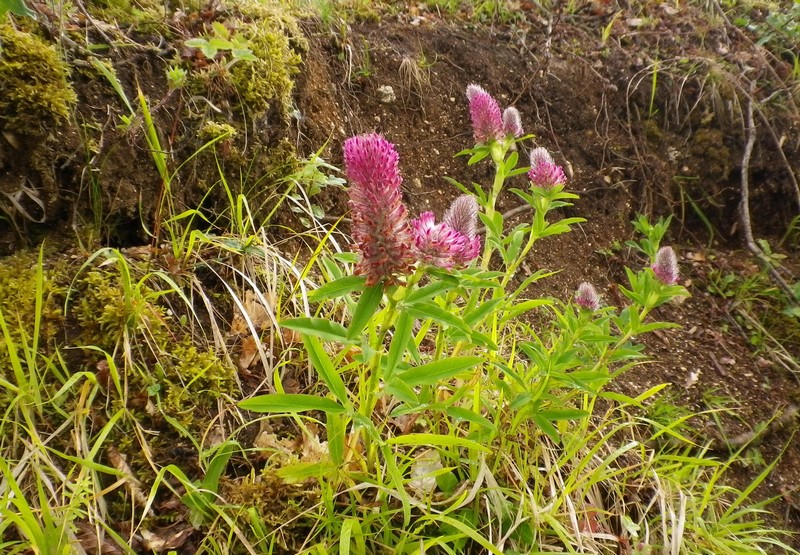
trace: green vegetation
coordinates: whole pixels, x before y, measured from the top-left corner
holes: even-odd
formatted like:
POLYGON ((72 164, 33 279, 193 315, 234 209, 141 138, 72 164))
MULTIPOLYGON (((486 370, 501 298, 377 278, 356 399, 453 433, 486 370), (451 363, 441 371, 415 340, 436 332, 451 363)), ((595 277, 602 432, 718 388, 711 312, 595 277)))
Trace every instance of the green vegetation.
MULTIPOLYGON (((467 268, 446 269, 420 264, 393 284, 367 285, 338 222, 325 219, 318 195, 345 182, 321 150, 301 161, 286 136, 252 146, 253 129, 265 121, 280 128, 291 113, 293 86, 307 45, 295 16, 278 3, 247 1, 200 18, 199 4, 183 2, 192 24, 177 23, 187 51, 157 67, 158 86, 149 87, 126 74, 118 59, 92 56, 82 67, 117 110, 105 125, 88 118, 83 126, 92 160, 113 130, 143 152, 136 170, 156 183, 132 203, 152 203, 137 215, 149 246, 85 248, 44 245, 4 258, 0 271, 0 545, 2 553, 178 553, 191 547, 195 553, 395 553, 573 553, 688 554, 795 553, 769 516, 769 501, 754 496, 780 459, 765 460, 746 442, 722 456, 692 423, 703 416, 733 413, 734 401, 711 391, 704 395, 707 414, 678 405, 663 383, 626 396, 613 388, 616 380, 650 361, 642 338, 677 326, 663 319, 666 310, 690 293, 653 270, 672 218, 637 217, 631 224, 635 237, 605 253, 610 259, 627 248, 631 258, 617 295, 590 307, 572 295, 537 294, 555 271, 522 272, 533 246, 553 246, 582 222, 564 186, 512 188, 529 169, 519 157, 531 136, 466 149, 459 163, 493 169, 493 183, 450 185, 477 199, 484 228, 482 256, 467 268), (512 225, 496 205, 501 191, 530 209, 512 225), (749 484, 727 478, 742 463, 757 469, 749 484), (291 229, 281 217, 295 213, 304 230, 291 229), (179 188, 198 180, 199 201, 179 188)), ((16 131, 70 123, 76 100, 61 54, 37 35, 0 22, 0 124, 16 131)), ((795 369, 799 334, 797 305, 761 272, 713 274, 708 291, 730 302, 734 326, 795 369)), ((637 78, 647 91, 643 107, 659 139, 660 89, 683 66, 675 60, 648 66, 637 78)), ((426 1, 429 10, 468 11, 473 21, 514 22, 513 2, 426 1)), ((164 10, 160 3, 105 0, 93 14, 136 25, 164 10)), ((428 89, 430 62, 405 57, 401 78, 420 96, 428 89)), ((104 182, 96 171, 91 206, 101 212, 104 182)), ((697 149, 716 142, 721 130, 698 132, 697 149)), ((24 14, 25 3, 4 1, 0 9, 24 14)), ((729 152, 708 159, 729 172, 729 152)), ((371 75, 369 46, 365 47, 362 79, 371 75)), ((355 13, 376 13, 369 3, 353 2, 355 13)), ((602 43, 614 40, 613 19, 602 35, 602 43)), ((782 261, 762 242, 775 267, 782 261)))
POLYGON ((69 68, 61 58, 55 47, 34 34, 18 30, 8 23, 0 22, 0 125, 9 130, 31 132, 37 130, 41 133, 53 126, 65 123, 76 101, 76 96, 68 80, 69 68))

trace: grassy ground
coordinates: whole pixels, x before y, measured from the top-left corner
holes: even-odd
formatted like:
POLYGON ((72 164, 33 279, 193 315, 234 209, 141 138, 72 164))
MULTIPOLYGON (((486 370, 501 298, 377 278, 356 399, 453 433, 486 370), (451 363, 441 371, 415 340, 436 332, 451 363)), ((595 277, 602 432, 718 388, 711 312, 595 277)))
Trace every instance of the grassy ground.
MULTIPOLYGON (((527 553, 720 554, 796 552, 767 512, 769 501, 753 495, 779 461, 765 461, 747 484, 727 479, 755 437, 720 445, 691 429, 698 412, 662 402, 663 384, 625 395, 612 387, 616 379, 649 363, 643 338, 673 328, 661 311, 689 295, 682 281, 664 280, 657 253, 667 245, 668 220, 642 216, 634 221, 630 263, 613 299, 534 294, 553 274, 527 271, 525 261, 538 245, 576 233, 584 218, 569 211, 577 196, 560 187, 532 187, 527 180, 531 136, 472 142, 466 127, 460 165, 485 187, 451 181, 452 191, 475 197, 484 231, 480 256, 465 267, 445 269, 418 262, 393 283, 365 281, 344 220, 324 216, 317 200, 322 189, 342 186, 341 171, 315 155, 301 160, 291 151, 270 180, 258 181, 248 145, 254 119, 281 127, 291 111, 292 71, 269 73, 268 87, 249 87, 263 69, 250 66, 267 51, 291 68, 302 50, 295 6, 238 7, 237 23, 187 2, 181 27, 192 35, 178 59, 166 66, 165 89, 144 90, 91 56, 85 67, 106 90, 103 101, 123 108, 97 138, 122 130, 139 149, 156 184, 131 205, 146 205, 133 220, 122 220, 104 195, 103 179, 82 181, 93 216, 83 217, 74 239, 52 238, 5 258, 0 275, 0 386, 0 551, 7 553, 527 553), (496 203, 502 191, 510 189, 526 210, 514 226, 496 203), (231 90, 242 105, 227 121, 210 120, 231 90), (112 246, 132 224, 143 239, 119 248, 112 246), (161 110, 191 106, 188 117, 171 120, 161 110), (185 183, 206 184, 187 193, 185 183)), ((103 11, 85 13, 81 2, 39 15, 46 33, 24 18, 22 3, 4 2, 14 13, 2 31, 40 37, 60 28, 58 45, 37 60, 69 49, 71 24, 88 17, 91 36, 106 35, 119 45, 123 18, 147 35, 158 7, 147 3, 103 3, 103 11)), ((736 277, 715 281, 720 296, 741 296, 741 310, 756 331, 767 330, 778 306, 786 309, 780 328, 796 325, 792 297, 767 281, 767 269, 747 293, 736 277)), ((426 2, 428 9, 482 24, 512 24, 524 8, 552 18, 574 16, 603 5, 531 6, 501 2, 426 2)), ((797 31, 789 19, 796 4, 761 19, 739 4, 714 9, 764 38, 776 56, 791 56, 797 31)), ((346 33, 347 19, 388 17, 402 7, 358 3, 301 6, 332 29, 346 33)), ((51 202, 24 191, 4 204, 7 224, 25 234, 51 202)), ((76 100, 63 90, 45 117, 57 122, 76 100)), ((273 162, 286 144, 265 138, 273 162)), ((611 41, 616 15, 600 35, 611 41)), ((11 137, 27 137, 18 127, 5 126, 11 137)), ((108 153, 99 142, 86 158, 108 153)), ((656 89, 656 69, 646 74, 656 89)), ((20 114, 4 112, 4 124, 20 114)))

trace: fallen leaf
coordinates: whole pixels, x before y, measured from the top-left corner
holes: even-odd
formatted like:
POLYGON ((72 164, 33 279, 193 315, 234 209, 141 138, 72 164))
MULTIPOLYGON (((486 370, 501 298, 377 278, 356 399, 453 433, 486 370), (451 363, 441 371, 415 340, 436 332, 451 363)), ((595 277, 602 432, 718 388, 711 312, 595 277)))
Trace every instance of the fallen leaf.
POLYGON ((268 328, 272 325, 272 321, 269 310, 261 301, 258 295, 248 289, 245 293, 242 303, 245 313, 244 315, 238 305, 235 305, 234 312, 231 324, 231 333, 235 335, 243 335, 251 333, 251 329, 248 323, 248 319, 257 332, 268 328))
POLYGON ((240 370, 245 371, 252 366, 258 355, 258 340, 251 335, 249 335, 242 340, 241 351, 239 359, 239 366, 240 370))
POLYGON ((415 460, 410 469, 411 480, 409 482, 410 487, 419 497, 428 496, 437 488, 435 473, 443 468, 438 451, 433 449, 427 449, 415 457, 415 460))

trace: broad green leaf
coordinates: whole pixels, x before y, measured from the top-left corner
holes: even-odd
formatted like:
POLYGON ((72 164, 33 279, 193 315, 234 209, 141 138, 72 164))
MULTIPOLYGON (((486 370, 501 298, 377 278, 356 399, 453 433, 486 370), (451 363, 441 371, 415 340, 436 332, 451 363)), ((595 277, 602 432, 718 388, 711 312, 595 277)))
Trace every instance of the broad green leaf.
POLYGON ((311 362, 321 379, 322 379, 339 402, 346 406, 349 405, 347 390, 342 379, 319 339, 315 336, 303 335, 303 342, 311 362))
POLYGON ((398 377, 409 386, 426 385, 431 385, 451 378, 470 368, 472 368, 482 363, 484 359, 474 356, 465 356, 463 357, 455 357, 443 359, 418 366, 401 373, 398 377))
POLYGON ((429 318, 438 323, 446 326, 450 326, 460 330, 468 334, 470 330, 469 326, 457 316, 446 310, 431 302, 419 303, 412 306, 406 307, 406 310, 421 318, 429 318))
POLYGON ((280 324, 281 326, 301 333, 306 336, 311 336, 316 337, 325 341, 335 341, 345 343, 350 343, 347 339, 347 330, 341 324, 326 319, 318 318, 307 318, 295 318, 283 320, 280 324))
POLYGON ((495 425, 487 418, 468 409, 460 407, 451 406, 446 409, 446 413, 450 416, 454 418, 476 424, 491 430, 495 430, 495 425))
POLYGON ((236 442, 228 439, 216 448, 212 459, 208 466, 206 473, 201 483, 202 488, 215 493, 218 491, 218 485, 219 479, 226 468, 229 460, 234 452, 240 445, 236 442))
POLYGON ((414 410, 420 403, 419 399, 413 389, 406 383, 399 379, 395 379, 387 384, 385 390, 387 394, 392 396, 405 403, 414 410))
MULTIPOLYGON (((26 16, 36 19, 36 13, 29 8, 23 0, 0 0, 0 16, 4 15, 6 12, 10 12, 18 16, 26 16)), ((2 45, 0 45, 0 50, 2 49, 2 45)))
POLYGON ((407 311, 402 311, 396 321, 394 333, 387 356, 385 360, 384 377, 385 381, 390 381, 398 365, 402 360, 412 336, 414 320, 407 311))
POLYGON ((304 394, 267 394, 240 401, 238 405, 242 409, 255 412, 272 413, 296 413, 317 410, 329 413, 345 413, 345 408, 337 402, 327 398, 304 394))
POLYGON ((334 464, 339 465, 343 464, 344 460, 346 427, 346 417, 340 413, 334 413, 328 412, 326 415, 326 426, 329 454, 334 464))
POLYGON ((491 449, 474 441, 455 436, 439 434, 425 433, 414 433, 391 438, 385 442, 390 445, 429 446, 454 447, 461 447, 487 453, 492 453, 491 449))
POLYGON ((534 421, 541 430, 556 443, 560 443, 560 436, 557 430, 550 421, 541 415, 542 414, 535 413, 532 417, 534 421))
POLYGON ((337 467, 329 462, 301 462, 295 464, 283 467, 275 471, 276 475, 289 483, 297 483, 302 482, 310 478, 325 478, 334 475, 337 471, 337 467))
POLYGON ((383 284, 380 283, 366 288, 361 295, 349 326, 347 330, 347 338, 352 340, 359 336, 374 314, 380 303, 383 296, 383 284))
POLYGON ((365 277, 361 276, 348 275, 330 282, 309 293, 308 297, 310 301, 317 302, 341 297, 355 291, 363 289, 365 281, 365 277))
POLYGON ((550 409, 539 411, 538 414, 551 421, 570 420, 576 420, 587 416, 590 414, 584 410, 567 408, 561 408, 559 409, 550 409))
POLYGON ((408 294, 403 300, 403 304, 408 306, 421 301, 427 301, 434 297, 451 289, 452 289, 452 284, 441 281, 434 281, 434 282, 415 290, 408 294))

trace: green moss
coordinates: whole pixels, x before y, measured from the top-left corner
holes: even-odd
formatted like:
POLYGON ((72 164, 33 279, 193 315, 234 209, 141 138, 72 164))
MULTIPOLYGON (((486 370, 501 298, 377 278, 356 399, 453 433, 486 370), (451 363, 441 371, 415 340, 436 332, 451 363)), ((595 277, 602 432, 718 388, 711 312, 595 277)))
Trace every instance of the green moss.
POLYGON ((257 61, 236 63, 231 69, 232 82, 246 108, 255 115, 265 114, 273 105, 284 118, 289 114, 294 83, 293 76, 297 74, 302 60, 301 55, 307 48, 307 44, 300 30, 296 19, 283 8, 265 6, 257 2, 245 2, 240 7, 243 16, 247 21, 238 31, 247 39, 248 45, 257 61))
POLYGON ((238 134, 237 130, 234 127, 227 123, 218 122, 211 120, 207 120, 203 125, 200 131, 200 134, 203 140, 209 141, 226 135, 230 138, 235 138, 238 134))
POLYGON ((165 24, 165 10, 164 3, 159 0, 95 0, 87 3, 87 9, 94 15, 102 20, 128 26, 132 25, 141 30, 156 31, 166 35, 170 32, 169 26, 165 24))
POLYGON ((67 120, 77 99, 76 95, 68 79, 69 72, 66 64, 60 57, 55 47, 34 34, 19 31, 8 24, 0 24, 0 118, 0 127, 22 132, 28 132, 32 129, 46 130, 67 120))
POLYGON ((165 393, 163 408, 166 413, 177 419, 182 425, 192 428, 204 428, 206 419, 202 417, 198 420, 198 415, 205 415, 216 411, 216 403, 221 395, 231 395, 235 384, 233 368, 225 366, 213 350, 199 350, 192 343, 189 337, 170 349, 170 360, 161 359, 165 393))

